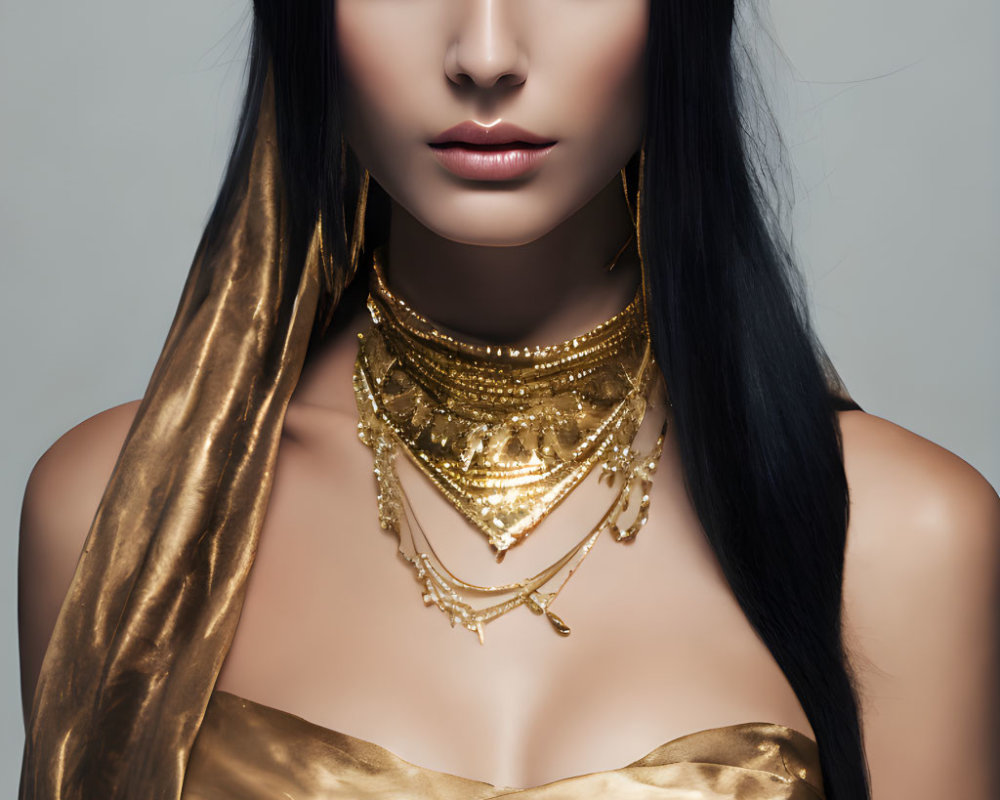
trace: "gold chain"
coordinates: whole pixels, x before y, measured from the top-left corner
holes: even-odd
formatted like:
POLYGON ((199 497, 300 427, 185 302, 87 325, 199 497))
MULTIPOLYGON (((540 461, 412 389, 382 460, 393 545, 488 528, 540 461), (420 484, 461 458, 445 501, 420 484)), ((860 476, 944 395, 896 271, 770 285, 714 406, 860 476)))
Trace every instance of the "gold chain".
POLYGON ((485 535, 499 562, 508 549, 521 541, 612 449, 625 447, 633 440, 645 410, 647 394, 655 373, 641 292, 637 293, 625 309, 587 333, 560 344, 533 348, 473 345, 441 332, 391 292, 385 284, 380 253, 376 253, 368 304, 373 324, 361 337, 357 364, 367 401, 421 469, 463 515, 485 535))
POLYGON ((469 344, 442 332, 388 289, 382 266, 382 252, 376 251, 368 306, 373 324, 360 337, 354 377, 361 440, 373 449, 380 524, 398 535, 400 551, 413 566, 424 589, 424 603, 435 603, 451 620, 478 634, 482 642, 484 624, 522 605, 548 618, 558 632, 568 635, 569 629, 548 607, 592 547, 602 530, 609 529, 617 541, 631 541, 647 519, 651 478, 662 449, 666 422, 651 453, 638 453, 631 446, 644 416, 656 369, 641 289, 623 311, 583 335, 557 345, 529 348, 469 344), (603 464, 602 481, 622 485, 598 524, 563 556, 531 578, 501 586, 478 586, 459 580, 441 564, 405 496, 393 463, 401 448, 450 501, 487 538, 499 562, 509 548, 522 541, 596 465, 603 464), (469 601, 478 596, 493 601, 477 610, 469 601), (636 512, 627 526, 620 519, 629 508, 636 512), (556 581, 556 591, 542 592, 543 586, 556 581))

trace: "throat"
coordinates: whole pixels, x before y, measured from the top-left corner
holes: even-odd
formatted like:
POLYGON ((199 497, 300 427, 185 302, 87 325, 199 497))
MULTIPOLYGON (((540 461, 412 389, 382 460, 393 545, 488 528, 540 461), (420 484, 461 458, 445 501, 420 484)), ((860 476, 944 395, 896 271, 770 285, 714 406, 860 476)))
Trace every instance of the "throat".
POLYGON ((642 277, 633 231, 627 216, 619 225, 574 219, 533 242, 512 246, 483 246, 452 242, 432 233, 403 209, 394 207, 390 237, 386 249, 387 278, 394 291, 419 313, 435 322, 439 328, 469 342, 523 347, 557 343, 579 335, 622 310, 634 296, 642 277))

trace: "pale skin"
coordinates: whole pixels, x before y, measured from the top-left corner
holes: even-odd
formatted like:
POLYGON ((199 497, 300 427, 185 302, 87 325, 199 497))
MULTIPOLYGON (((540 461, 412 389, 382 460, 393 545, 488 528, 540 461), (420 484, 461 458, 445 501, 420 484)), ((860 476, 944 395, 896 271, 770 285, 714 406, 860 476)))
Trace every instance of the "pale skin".
MULTIPOLYGON (((650 521, 632 546, 603 539, 552 606, 574 630, 559 638, 544 620, 520 609, 488 626, 485 646, 421 602, 413 575, 377 523, 370 451, 358 441, 351 374, 362 316, 328 339, 308 365, 288 409, 270 504, 236 637, 216 687, 381 745, 422 766, 507 786, 529 786, 577 774, 620 767, 672 738, 703 729, 749 721, 781 723, 812 737, 809 722, 783 674, 736 604, 684 491, 675 439, 669 435, 654 486, 650 521)), ((628 258, 609 274, 604 268, 630 230, 616 173, 641 142, 639 55, 646 29, 646 0, 410 0, 339 0, 338 23, 352 101, 348 138, 360 158, 393 199, 391 284, 423 312, 470 340, 537 343, 563 340, 602 321, 624 305, 636 285, 638 265, 628 258), (426 139, 459 121, 501 118, 558 140, 554 160, 518 187, 470 186, 446 172, 426 153, 426 139)), ((996 675, 1000 674, 1000 498, 976 470, 947 450, 886 420, 860 411, 840 414, 851 503, 844 588, 845 639, 860 682, 863 725, 875 800, 987 800, 998 740, 996 675)), ((38 460, 24 496, 19 570, 22 691, 27 715, 45 648, 93 516, 135 411, 137 401, 100 413, 65 434, 38 460)), ((583 486, 498 566, 483 541, 412 469, 402 479, 443 560, 456 574, 475 582, 502 582, 534 573, 592 525, 607 496, 583 486)), ((650 413, 650 426, 665 413, 661 405, 650 413)))

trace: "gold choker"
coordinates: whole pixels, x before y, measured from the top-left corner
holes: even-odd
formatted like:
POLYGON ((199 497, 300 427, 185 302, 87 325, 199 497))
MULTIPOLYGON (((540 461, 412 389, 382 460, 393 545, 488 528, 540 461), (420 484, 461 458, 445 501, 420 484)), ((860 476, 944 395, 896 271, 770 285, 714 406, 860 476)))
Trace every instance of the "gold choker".
POLYGON ((625 309, 585 334, 557 345, 527 348, 469 344, 442 332, 387 288, 380 249, 375 251, 368 307, 373 324, 360 337, 354 376, 361 440, 374 450, 381 525, 400 537, 400 551, 413 564, 424 587, 424 602, 434 602, 456 622, 482 636, 484 623, 522 604, 547 617, 561 634, 570 630, 547 608, 557 592, 543 593, 539 588, 563 573, 563 584, 606 527, 619 542, 631 540, 646 520, 651 476, 660 452, 666 425, 651 453, 639 454, 632 449, 658 369, 654 361, 641 288, 625 309), (393 461, 400 447, 456 508, 484 535, 499 562, 512 546, 519 545, 598 463, 603 465, 602 479, 612 486, 620 480, 619 493, 598 525, 563 557, 531 579, 497 587, 474 586, 457 579, 441 565, 419 527, 401 488, 393 461), (510 597, 478 611, 468 603, 469 593, 510 597), (635 518, 622 530, 618 517, 631 507, 635 518))

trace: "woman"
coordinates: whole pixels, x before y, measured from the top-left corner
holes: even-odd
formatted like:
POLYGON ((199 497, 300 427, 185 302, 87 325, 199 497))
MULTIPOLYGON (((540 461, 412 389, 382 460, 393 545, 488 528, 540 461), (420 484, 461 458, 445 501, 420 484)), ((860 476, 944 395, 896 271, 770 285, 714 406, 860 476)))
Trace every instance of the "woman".
POLYGON ((22 797, 578 797, 583 796, 866 797, 866 756, 874 797, 988 797, 993 712, 999 502, 988 483, 956 457, 851 405, 812 340, 744 153, 731 57, 733 4, 630 1, 342 0, 312 7, 258 1, 247 104, 228 175, 144 400, 102 414, 69 433, 38 462, 26 493, 22 541, 27 697, 32 697, 22 797), (73 575, 53 577, 56 554, 83 550, 73 575), (81 489, 80 452, 104 494, 81 489))

